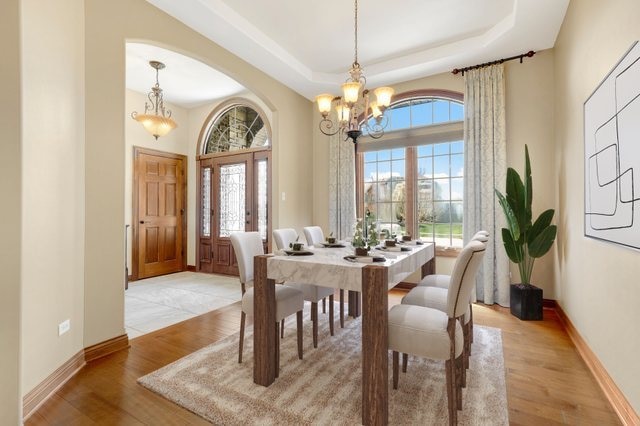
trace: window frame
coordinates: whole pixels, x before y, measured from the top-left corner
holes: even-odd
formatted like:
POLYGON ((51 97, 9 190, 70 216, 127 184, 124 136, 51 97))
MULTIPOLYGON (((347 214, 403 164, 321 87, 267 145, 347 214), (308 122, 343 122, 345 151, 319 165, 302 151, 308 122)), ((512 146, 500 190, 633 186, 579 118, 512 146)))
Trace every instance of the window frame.
MULTIPOLYGON (((365 152, 396 148, 405 148, 405 176, 406 194, 405 207, 406 221, 405 230, 412 235, 417 235, 418 225, 416 220, 417 208, 417 193, 416 195, 418 149, 419 145, 458 141, 463 139, 464 118, 460 121, 441 123, 393 131, 385 134, 382 138, 375 140, 369 137, 363 136, 356 146, 355 164, 356 172, 356 207, 357 217, 364 217, 364 158, 365 152)), ((464 105, 464 97, 462 93, 446 90, 427 89, 401 93, 395 97, 391 106, 422 98, 435 98, 458 102, 464 105)), ((462 248, 436 246, 436 255, 447 257, 456 257, 462 248)), ((362 115, 360 121, 370 118, 362 115)))

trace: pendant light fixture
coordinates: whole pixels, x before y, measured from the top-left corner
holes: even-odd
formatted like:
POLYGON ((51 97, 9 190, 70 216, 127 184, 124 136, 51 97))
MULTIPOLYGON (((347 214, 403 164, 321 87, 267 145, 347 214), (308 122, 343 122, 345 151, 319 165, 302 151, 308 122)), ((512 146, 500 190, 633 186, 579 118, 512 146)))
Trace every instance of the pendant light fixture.
POLYGON ((164 136, 177 127, 176 123, 171 117, 171 111, 164 108, 163 92, 159 84, 158 76, 159 70, 164 69, 165 65, 161 62, 157 61, 150 61, 149 65, 156 70, 156 84, 151 88, 151 92, 147 95, 149 102, 145 102, 145 110, 144 114, 139 114, 135 111, 131 114, 132 118, 141 123, 145 129, 157 139, 161 136, 164 136))
POLYGON ((366 80, 358 60, 358 0, 354 0, 355 17, 354 22, 354 34, 355 44, 354 61, 349 71, 349 77, 342 87, 343 96, 339 97, 329 94, 317 95, 316 100, 322 119, 318 125, 323 134, 331 136, 339 132, 345 135, 345 140, 350 138, 355 144, 358 138, 363 134, 363 129, 370 136, 376 139, 382 136, 388 121, 384 114, 386 108, 390 106, 394 89, 390 87, 380 87, 373 91, 376 97, 376 101, 370 101, 370 95, 369 90, 365 88, 366 80), (328 117, 334 105, 337 117, 335 121, 328 117), (369 113, 373 119, 369 120, 369 113))

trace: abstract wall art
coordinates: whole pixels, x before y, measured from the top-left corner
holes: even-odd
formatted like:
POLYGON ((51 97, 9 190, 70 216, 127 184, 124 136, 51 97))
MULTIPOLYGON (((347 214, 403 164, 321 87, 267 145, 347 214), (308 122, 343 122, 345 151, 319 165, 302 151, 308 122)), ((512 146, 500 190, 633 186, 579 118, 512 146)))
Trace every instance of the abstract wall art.
POLYGON ((612 242, 640 250, 640 43, 635 42, 618 63, 584 103, 585 201, 585 222, 584 227, 586 236, 612 242))

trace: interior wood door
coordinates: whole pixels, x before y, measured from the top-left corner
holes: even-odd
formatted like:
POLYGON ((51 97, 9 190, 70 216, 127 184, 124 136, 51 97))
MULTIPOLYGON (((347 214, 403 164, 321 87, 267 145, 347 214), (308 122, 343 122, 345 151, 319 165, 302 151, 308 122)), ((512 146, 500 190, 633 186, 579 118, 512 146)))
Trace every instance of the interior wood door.
POLYGON ((186 160, 185 156, 157 151, 135 148, 134 181, 134 251, 133 255, 134 277, 139 279, 182 271, 186 269, 185 247, 186 243, 186 198, 186 189, 185 178, 186 160))
POLYGON ((234 275, 238 274, 237 261, 230 240, 231 233, 241 231, 258 231, 263 237, 265 252, 269 252, 269 240, 270 228, 269 224, 270 170, 270 151, 226 155, 200 160, 198 177, 200 191, 198 199, 199 225, 197 255, 197 271, 234 275))

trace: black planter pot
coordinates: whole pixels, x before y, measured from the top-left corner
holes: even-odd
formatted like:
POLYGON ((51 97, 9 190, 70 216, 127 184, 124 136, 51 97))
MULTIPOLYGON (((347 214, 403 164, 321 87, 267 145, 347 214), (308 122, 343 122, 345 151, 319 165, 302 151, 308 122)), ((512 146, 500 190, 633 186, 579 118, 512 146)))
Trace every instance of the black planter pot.
POLYGON ((510 308, 511 314, 522 320, 543 320, 543 290, 535 286, 528 284, 512 284, 510 287, 510 308))

